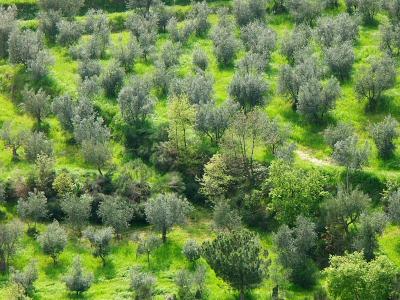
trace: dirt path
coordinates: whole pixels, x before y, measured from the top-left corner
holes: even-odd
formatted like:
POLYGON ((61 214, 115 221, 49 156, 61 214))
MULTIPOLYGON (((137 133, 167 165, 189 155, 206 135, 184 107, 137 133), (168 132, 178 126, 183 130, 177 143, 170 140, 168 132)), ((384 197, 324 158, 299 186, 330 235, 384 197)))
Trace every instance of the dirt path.
POLYGON ((317 158, 312 156, 312 154, 306 151, 302 150, 296 150, 295 152, 302 160, 307 161, 318 166, 330 166, 334 165, 333 161, 329 159, 323 160, 317 158))

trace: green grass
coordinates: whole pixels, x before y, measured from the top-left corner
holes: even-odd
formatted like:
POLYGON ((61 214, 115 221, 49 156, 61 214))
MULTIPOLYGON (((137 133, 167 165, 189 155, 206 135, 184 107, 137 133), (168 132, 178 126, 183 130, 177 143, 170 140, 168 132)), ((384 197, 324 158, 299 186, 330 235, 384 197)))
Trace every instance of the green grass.
MULTIPOLYGON (((210 221, 210 211, 199 208, 194 218, 183 228, 176 228, 169 235, 168 243, 155 252, 151 260, 151 266, 147 267, 145 257, 136 257, 136 245, 127 238, 122 241, 115 241, 106 266, 102 268, 100 260, 92 257, 88 242, 71 237, 67 249, 63 252, 57 265, 53 266, 50 258, 43 255, 37 243, 33 238, 25 236, 14 261, 15 267, 22 268, 32 257, 38 260, 40 272, 34 299, 67 299, 71 298, 61 280, 71 263, 74 256, 80 254, 83 258, 85 267, 95 273, 95 284, 81 299, 129 299, 134 295, 129 289, 129 269, 137 265, 142 265, 157 276, 157 299, 164 299, 165 295, 176 292, 174 276, 178 270, 188 266, 180 250, 187 239, 192 238, 201 241, 214 237, 210 221)), ((289 101, 277 92, 279 71, 286 61, 279 51, 281 40, 295 26, 288 15, 268 16, 268 24, 276 31, 278 38, 278 48, 272 55, 268 70, 265 75, 270 90, 268 102, 265 108, 266 114, 279 120, 280 124, 291 128, 291 139, 297 144, 299 149, 320 160, 329 161, 331 151, 325 143, 321 134, 325 127, 308 123, 294 112, 289 101)), ((367 132, 367 127, 370 123, 380 121, 389 113, 400 119, 400 81, 384 95, 389 102, 374 113, 365 113, 365 102, 358 100, 354 92, 354 82, 360 72, 361 67, 367 64, 370 57, 380 55, 378 26, 369 27, 361 26, 359 42, 355 46, 356 62, 354 66, 351 79, 342 84, 342 94, 330 116, 333 121, 345 121, 353 124, 360 136, 373 144, 367 132)), ((195 49, 200 48, 204 49, 210 60, 209 71, 214 78, 214 98, 218 105, 229 99, 228 87, 234 75, 235 68, 220 69, 213 53, 213 44, 209 36, 204 38, 192 37, 183 49, 178 72, 182 77, 192 73, 192 54, 195 49)), ((85 163, 78 146, 69 144, 71 136, 62 129, 56 118, 52 116, 47 119, 50 128, 49 135, 54 144, 57 169, 67 168, 77 172, 97 172, 93 168, 85 163)), ((55 59, 55 64, 51 68, 51 77, 55 90, 76 96, 78 85, 77 62, 70 58, 67 49, 52 45, 50 50, 55 59)), ((3 90, 0 94, 0 124, 7 120, 12 120, 27 128, 32 128, 34 121, 22 112, 17 101, 8 93, 3 90)), ((32 169, 32 165, 23 160, 17 163, 12 161, 10 151, 0 142, 0 178, 4 179, 29 173, 32 169)), ((386 162, 378 158, 376 149, 373 145, 373 153, 367 173, 383 178, 387 176, 398 176, 400 165, 400 149, 394 157, 386 162)), ((389 226, 380 240, 380 250, 400 267, 400 234, 398 226, 389 226)), ((208 268, 207 273, 207 286, 209 299, 237 299, 237 294, 232 290, 208 268)), ((112 164, 119 170, 127 169, 134 172, 144 164, 139 160, 132 161, 126 154, 123 143, 115 139, 112 144, 113 154, 112 164)), ((117 101, 101 95, 95 99, 95 104, 113 127, 121 118, 117 101)), ((164 96, 157 102, 155 115, 152 120, 156 125, 163 125, 167 120, 167 101, 164 96)), ((138 60, 131 75, 149 75, 156 70, 153 62, 138 60)), ((272 282, 267 278, 261 286, 252 292, 252 299, 268 299, 272 289, 272 282)), ((306 291, 290 285, 287 292, 287 299, 302 299, 306 296, 312 296, 312 290, 306 291)), ((271 235, 260 231, 261 241, 269 251, 272 259, 276 260, 271 235)), ((150 185, 155 186, 163 179, 152 166, 145 166, 150 185)), ((8 65, 4 61, 0 63, 0 84, 4 75, 18 73, 18 68, 8 65)), ((8 277, 4 276, 0 278, 0 299, 6 299, 8 277)), ((127 40, 127 31, 112 33, 112 39, 115 43, 121 36, 123 41, 127 40)), ((35 0, 0 0, 1 4, 35 2, 35 0)), ((161 34, 157 46, 157 52, 168 39, 168 34, 161 34)), ((112 52, 110 48, 102 64, 105 68, 110 64, 112 52)), ((256 157, 261 160, 267 158, 265 149, 258 148, 256 157)), ((151 227, 138 227, 131 230, 127 236, 133 232, 149 232, 151 227)), ((24 27, 37 27, 37 19, 23 22, 24 27)), ((218 18, 215 13, 209 16, 213 27, 217 24, 218 18)), ((210 4, 214 7, 230 4, 226 1, 217 1, 210 4)), ((186 13, 191 6, 177 6, 173 8, 186 13)), ((379 24, 387 22, 387 17, 381 13, 378 17, 379 24)), ((13 207, 3 208, 9 217, 13 215, 13 207)), ((310 162, 296 158, 299 164, 309 166, 310 162)), ((123 16, 127 13, 114 13, 108 17, 123 16)), ((242 49, 238 54, 237 61, 244 54, 242 49)), ((42 224, 38 227, 42 232, 46 227, 42 224)), ((330 169, 342 169, 331 164, 330 169)), ((23 74, 21 82, 28 78, 23 74)), ((331 11, 326 14, 338 13, 338 11, 331 11)), ((395 144, 400 147, 400 140, 395 144)), ((343 4, 339 10, 344 11, 343 4)))

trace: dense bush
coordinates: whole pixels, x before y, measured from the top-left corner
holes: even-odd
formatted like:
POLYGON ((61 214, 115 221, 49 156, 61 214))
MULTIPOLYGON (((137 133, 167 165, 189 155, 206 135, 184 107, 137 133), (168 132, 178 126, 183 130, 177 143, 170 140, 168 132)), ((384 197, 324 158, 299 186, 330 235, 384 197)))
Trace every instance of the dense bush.
POLYGON ((364 67, 360 70, 360 74, 357 81, 355 86, 355 90, 359 98, 368 100, 368 108, 371 110, 375 110, 382 99, 382 95, 384 91, 390 89, 395 85, 396 79, 396 72, 395 65, 392 59, 388 57, 384 57, 382 58, 374 58, 372 59, 369 67, 364 67))
POLYGON ((108 97, 116 97, 118 94, 123 85, 123 81, 125 76, 125 72, 123 68, 121 67, 119 63, 115 62, 112 62, 108 68, 104 71, 101 77, 101 82, 104 89, 108 97))
POLYGON ((374 124, 370 126, 370 132, 373 139, 378 149, 380 156, 384 158, 390 157, 394 153, 395 147, 394 140, 399 136, 398 125, 399 125, 396 119, 390 116, 386 116, 384 120, 378 123, 374 124))
POLYGON ((15 30, 17 25, 16 18, 17 14, 17 10, 15 6, 11 6, 7 7, 0 6, 0 58, 4 58, 7 57, 8 53, 8 42, 10 34, 15 30))

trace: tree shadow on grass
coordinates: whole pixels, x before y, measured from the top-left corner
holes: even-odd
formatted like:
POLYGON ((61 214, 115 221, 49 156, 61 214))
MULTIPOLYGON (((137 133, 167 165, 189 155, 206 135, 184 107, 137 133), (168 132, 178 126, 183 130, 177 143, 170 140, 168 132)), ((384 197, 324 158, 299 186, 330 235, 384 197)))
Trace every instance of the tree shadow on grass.
POLYGON ((155 271, 159 271, 167 269, 173 264, 174 259, 183 259, 182 255, 181 248, 175 241, 167 241, 166 243, 156 250, 152 256, 151 262, 150 265, 150 270, 155 271))
POLYGON ((47 276, 52 279, 57 278, 61 275, 62 275, 66 274, 67 270, 67 265, 62 260, 58 260, 54 265, 52 261, 49 261, 47 265, 44 267, 44 271, 47 276))
POLYGON ((116 275, 116 271, 115 264, 110 259, 106 259, 106 262, 104 266, 103 267, 102 263, 97 267, 94 273, 94 274, 96 278, 100 277, 103 277, 107 279, 111 279, 115 277, 116 275))

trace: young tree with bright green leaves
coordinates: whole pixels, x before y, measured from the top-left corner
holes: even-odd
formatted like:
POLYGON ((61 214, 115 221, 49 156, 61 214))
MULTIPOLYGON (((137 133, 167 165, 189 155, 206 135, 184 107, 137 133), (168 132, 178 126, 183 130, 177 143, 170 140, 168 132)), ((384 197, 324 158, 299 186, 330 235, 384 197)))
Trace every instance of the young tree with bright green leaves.
POLYGON ((69 291, 74 292, 78 295, 86 291, 90 288, 92 284, 94 279, 94 275, 90 272, 86 273, 85 272, 82 265, 82 261, 80 257, 76 256, 73 261, 72 267, 71 268, 69 274, 64 277, 63 280, 66 286, 69 291))
POLYGON ((59 224, 57 220, 55 220, 50 224, 48 225, 47 230, 43 233, 39 235, 37 239, 43 250, 44 254, 49 255, 53 259, 53 263, 56 264, 59 254, 63 251, 67 244, 67 236, 66 232, 59 224))
POLYGON ((92 196, 88 194, 83 194, 80 196, 73 194, 66 194, 61 201, 60 205, 63 212, 65 213, 67 222, 73 229, 75 231, 80 234, 82 229, 88 222, 91 212, 91 207, 93 200, 92 196))
POLYGON ((245 292, 259 285, 266 276, 269 263, 263 256, 265 252, 262 247, 258 238, 253 232, 246 230, 239 230, 241 231, 225 232, 219 233, 216 239, 212 241, 206 241, 202 246, 202 255, 218 277, 220 277, 235 289, 239 291, 241 300, 245 300, 245 292))
POLYGON ((9 265, 10 261, 15 254, 21 237, 23 236, 23 225, 20 221, 15 219, 15 220, 5 223, 0 224, 0 271, 4 273, 8 270, 9 265))
POLYGON ((182 143, 183 145, 183 150, 187 150, 188 145, 187 138, 188 131, 192 128, 195 122, 195 118, 196 114, 195 108, 190 104, 188 98, 185 96, 181 96, 179 97, 173 97, 169 99, 168 109, 169 131, 169 136, 178 151, 182 149, 182 143))
POLYGON ((145 212, 147 221, 154 226, 157 231, 161 232, 163 244, 167 239, 167 233, 171 230, 173 226, 177 225, 181 225, 185 223, 188 215, 192 211, 192 206, 187 199, 178 195, 174 193, 167 193, 163 194, 158 194, 154 197, 149 200, 145 203, 145 212))
POLYGON ((106 263, 106 257, 111 251, 111 242, 114 236, 114 229, 111 227, 105 227, 97 229, 93 227, 89 227, 83 232, 83 236, 88 239, 93 249, 93 256, 98 257, 102 260, 103 267, 106 263))
POLYGON ((138 240, 137 255, 142 255, 146 253, 148 266, 150 266, 150 257, 151 253, 159 247, 161 246, 161 242, 159 238, 156 236, 151 234, 151 235, 143 237, 140 237, 138 240))
POLYGON ((133 208, 129 202, 125 198, 121 197, 110 196, 104 195, 97 212, 98 216, 101 218, 104 225, 112 227, 115 231, 115 232, 119 238, 123 232, 128 229, 130 222, 133 217, 133 208))
POLYGON ((36 223, 41 220, 47 217, 48 213, 47 204, 47 199, 44 192, 36 190, 28 193, 28 198, 24 199, 20 198, 18 201, 17 208, 18 213, 21 219, 28 222, 28 226, 30 229, 30 223, 33 222, 34 224, 34 228, 36 228, 36 223))
POLYGON ((364 261, 363 252, 356 252, 342 256, 332 256, 330 259, 330 266, 325 271, 327 278, 327 286, 330 295, 336 299, 348 300, 381 299, 390 299, 391 294, 396 291, 396 284, 399 273, 398 267, 385 256, 380 256, 369 262, 364 261))
POLYGON ((269 169, 269 175, 267 182, 270 187, 269 194, 272 208, 275 214, 276 219, 282 223, 286 224, 293 225, 299 215, 312 218, 316 217, 320 205, 329 194, 326 188, 328 182, 326 176, 321 172, 314 168, 308 170, 293 166, 282 160, 273 161, 269 169))

